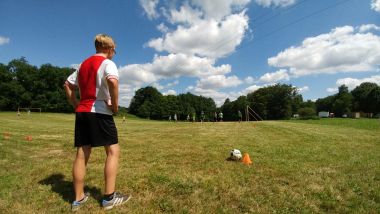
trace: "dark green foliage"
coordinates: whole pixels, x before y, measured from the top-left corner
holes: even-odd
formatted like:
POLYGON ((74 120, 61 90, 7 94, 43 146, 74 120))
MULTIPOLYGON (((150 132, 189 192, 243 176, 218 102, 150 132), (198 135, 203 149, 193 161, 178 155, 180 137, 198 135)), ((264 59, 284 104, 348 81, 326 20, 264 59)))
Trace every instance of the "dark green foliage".
POLYGON ((178 100, 180 107, 180 119, 185 119, 188 114, 191 116, 194 112, 196 114, 196 118, 200 117, 202 111, 204 112, 206 121, 211 119, 212 117, 213 119, 213 114, 216 110, 216 105, 213 99, 212 98, 208 98, 201 96, 197 96, 190 93, 185 93, 187 94, 182 94, 178 95, 178 100))
POLYGON ((341 116, 349 114, 351 112, 352 96, 349 92, 348 89, 348 87, 344 85, 343 85, 339 87, 339 91, 337 95, 335 96, 335 100, 332 106, 332 110, 335 114, 337 116, 341 116))
POLYGON ((162 99, 163 95, 156 89, 154 87, 148 86, 149 87, 142 88, 136 91, 135 95, 132 100, 129 107, 129 112, 136 115, 140 117, 156 119, 161 119, 162 115, 162 99))
POLYGON ((352 94, 348 91, 348 87, 344 85, 339 86, 339 91, 337 94, 329 96, 325 98, 319 99, 316 102, 316 108, 317 112, 324 111, 331 112, 335 113, 336 116, 340 117, 344 115, 348 115, 352 110, 352 106, 353 98, 352 94))
POLYGON ((246 106, 250 104, 249 103, 246 96, 240 96, 237 100, 232 102, 228 99, 227 98, 221 108, 221 110, 223 113, 224 118, 222 119, 225 121, 237 121, 239 120, 239 116, 238 114, 239 110, 242 114, 242 117, 245 118, 245 114, 246 106))
POLYGON ((342 116, 351 112, 361 112, 372 113, 376 114, 380 112, 380 87, 375 83, 365 82, 358 86, 349 93, 347 86, 343 85, 339 87, 339 91, 337 94, 329 96, 325 98, 318 99, 315 104, 317 112, 324 111, 333 112, 337 116, 342 116))
POLYGON ((290 85, 282 84, 278 84, 261 88, 254 92, 247 95, 247 99, 250 104, 250 107, 256 112, 264 119, 289 119, 293 113, 297 111, 302 102, 302 96, 298 94, 297 89, 290 85))
POLYGON ((298 111, 298 113, 301 119, 312 119, 316 118, 316 113, 314 108, 306 107, 302 108, 301 107, 298 111))
POLYGON ((0 111, 14 111, 18 109, 18 107, 29 108, 42 108, 42 111, 55 112, 72 112, 73 110, 66 100, 65 93, 62 86, 68 76, 73 72, 72 69, 55 67, 49 64, 43 65, 39 68, 28 63, 25 58, 22 58, 13 60, 6 65, 0 64, 0 76, 1 80, 0 85, 0 111))
POLYGON ((370 113, 370 112, 374 113, 378 113, 380 108, 379 106, 380 88, 377 84, 374 83, 364 82, 353 90, 352 91, 351 93, 353 97, 353 111, 361 111, 370 113))
POLYGON ((164 96, 156 89, 150 86, 143 88, 136 91, 135 95, 132 100, 129 107, 129 113, 134 114, 140 117, 154 119, 168 119, 170 115, 178 114, 177 115, 178 120, 186 120, 187 115, 191 115, 194 113, 199 116, 203 110, 205 114, 206 120, 212 118, 212 115, 216 108, 215 102, 210 98, 206 98, 202 96, 197 96, 190 93, 185 94, 181 94, 177 96, 171 95, 164 96))
POLYGON ((368 100, 371 100, 370 107, 369 105, 368 111, 371 113, 377 114, 380 113, 380 88, 379 86, 375 88, 371 90, 371 91, 368 95, 368 100))
POLYGON ((335 100, 335 96, 334 95, 323 98, 317 99, 316 104, 315 102, 317 112, 324 111, 331 112, 332 110, 332 106, 335 100))
POLYGON ((305 107, 316 109, 316 106, 315 102, 314 102, 310 100, 305 101, 307 102, 302 102, 300 106, 302 108, 307 108, 305 107))

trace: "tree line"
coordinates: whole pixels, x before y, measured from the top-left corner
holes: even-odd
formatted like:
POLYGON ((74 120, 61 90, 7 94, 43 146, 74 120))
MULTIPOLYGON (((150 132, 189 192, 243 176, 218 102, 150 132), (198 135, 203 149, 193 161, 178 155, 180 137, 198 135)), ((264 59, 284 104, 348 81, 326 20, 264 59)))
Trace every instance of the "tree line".
POLYGON ((73 110, 72 106, 68 104, 63 87, 63 85, 66 79, 73 71, 73 69, 56 67, 50 64, 45 64, 38 67, 30 65, 25 58, 15 59, 11 61, 6 65, 0 63, 0 111, 14 111, 19 108, 40 108, 45 112, 72 112, 73 110))
MULTIPOLYGON (((318 99, 314 102, 310 100, 304 101, 302 96, 294 86, 285 84, 278 84, 264 87, 240 97, 233 101, 227 98, 221 107, 217 107, 213 99, 188 93, 176 95, 163 95, 156 88, 149 86, 137 90, 131 101, 128 112, 143 118, 147 118, 159 120, 168 119, 170 115, 176 114, 179 120, 185 120, 187 116, 195 114, 198 121, 203 110, 206 120, 214 120, 214 113, 223 112, 225 122, 238 120, 239 110, 245 118, 245 110, 248 106, 263 118, 272 120, 283 119, 288 119, 295 115, 307 118, 315 117, 317 112, 324 111, 333 112, 338 117, 350 114, 352 112, 362 112, 380 114, 380 86, 375 83, 364 82, 350 92, 347 86, 341 84, 337 94, 318 99)), ((68 76, 74 71, 70 68, 62 68, 48 64, 41 65, 39 68, 29 64, 25 58, 11 60, 7 65, 0 63, 0 111, 16 111, 19 107, 28 108, 41 108, 45 112, 74 112, 66 100, 65 93, 62 86, 68 76)), ((127 110, 122 107, 121 110, 123 114, 127 110)))
POLYGON ((359 112, 372 113, 376 115, 380 113, 380 86, 375 83, 365 82, 358 86, 350 92, 349 91, 347 86, 343 85, 340 86, 337 94, 316 100, 316 111, 329 111, 334 113, 338 116, 346 115, 352 112, 359 112))
POLYGON ((239 119, 239 110, 245 118, 247 105, 248 106, 265 120, 289 119, 297 114, 302 118, 315 118, 318 112, 322 111, 333 112, 336 116, 340 117, 348 115, 352 112, 361 112, 372 113, 375 115, 380 113, 380 88, 377 84, 365 82, 358 86, 349 93, 348 87, 344 85, 340 86, 338 93, 315 101, 308 100, 304 101, 297 88, 286 84, 278 84, 264 87, 259 89, 244 96, 238 97, 234 102, 227 98, 221 107, 217 108, 214 101, 210 98, 194 95, 189 93, 176 96, 172 95, 163 96, 157 89, 150 86, 138 90, 132 100, 129 107, 129 112, 143 118, 160 119, 165 119, 174 114, 179 115, 179 119, 185 120, 187 115, 196 114, 198 119, 203 110, 207 120, 214 120, 214 113, 223 112, 224 117, 223 121, 235 121, 239 119))
POLYGON ((215 111, 217 110, 215 102, 212 98, 208 98, 201 96, 197 96, 190 93, 182 94, 176 96, 174 95, 169 95, 163 96, 155 87, 147 86, 149 87, 142 88, 136 91, 135 95, 132 99, 129 108, 129 113, 134 114, 140 117, 154 119, 168 119, 172 115, 176 114, 179 120, 185 120, 187 117, 187 115, 191 116, 195 114, 198 120, 203 110, 206 121, 207 120, 211 120, 215 111))
POLYGON ((327 97, 318 99, 314 102, 310 100, 304 101, 302 95, 299 94, 297 89, 291 85, 282 84, 278 84, 261 88, 245 96, 241 96, 235 101, 226 100, 221 108, 225 116, 225 120, 238 120, 238 111, 242 112, 244 116, 246 106, 248 106, 252 109, 264 119, 276 120, 279 119, 288 119, 296 115, 302 118, 308 119, 317 117, 318 112, 323 111, 334 113, 335 116, 339 117, 348 116, 353 112, 358 112, 371 113, 375 116, 379 116, 380 112, 380 86, 375 83, 364 82, 350 92, 347 86, 341 85, 338 89, 338 93, 327 97))

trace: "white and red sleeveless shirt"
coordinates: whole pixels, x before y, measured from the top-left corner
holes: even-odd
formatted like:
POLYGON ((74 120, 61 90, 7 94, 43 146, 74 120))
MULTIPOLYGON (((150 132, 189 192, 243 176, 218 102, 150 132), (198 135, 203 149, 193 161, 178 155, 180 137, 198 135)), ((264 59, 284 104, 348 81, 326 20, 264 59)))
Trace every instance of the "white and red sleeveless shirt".
POLYGON ((119 77, 117 68, 114 62, 100 55, 94 55, 83 61, 78 69, 67 78, 67 82, 72 85, 78 87, 80 92, 80 102, 75 111, 78 112, 91 112, 112 115, 112 111, 107 107, 106 102, 111 99, 109 92, 109 89, 107 84, 107 80, 113 78, 118 80, 119 77))

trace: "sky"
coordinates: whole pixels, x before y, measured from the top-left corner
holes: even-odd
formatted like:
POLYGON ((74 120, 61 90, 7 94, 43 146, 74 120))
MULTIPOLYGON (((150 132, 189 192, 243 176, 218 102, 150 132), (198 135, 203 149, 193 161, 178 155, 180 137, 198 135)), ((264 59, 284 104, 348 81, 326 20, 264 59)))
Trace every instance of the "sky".
POLYGON ((77 67, 84 60, 95 53, 94 38, 97 33, 104 33, 114 37, 117 53, 113 59, 119 70, 120 93, 119 104, 127 108, 137 89, 147 86, 154 86, 164 95, 176 95, 189 92, 195 94, 213 98, 217 106, 221 106, 227 98, 234 101, 240 96, 253 92, 259 88, 275 84, 290 84, 295 87, 305 100, 314 100, 337 93, 338 86, 345 84, 351 90, 363 82, 374 82, 380 85, 380 0, 183 0, 55 0, 0 0, 0 63, 6 64, 13 60, 24 56, 31 65, 40 66, 47 63, 61 67, 77 67))

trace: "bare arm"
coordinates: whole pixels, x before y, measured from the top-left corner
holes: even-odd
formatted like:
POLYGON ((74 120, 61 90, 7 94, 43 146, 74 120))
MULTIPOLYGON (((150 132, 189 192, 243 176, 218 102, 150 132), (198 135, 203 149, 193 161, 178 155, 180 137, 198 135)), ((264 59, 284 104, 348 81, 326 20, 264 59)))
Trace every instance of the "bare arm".
POLYGON ((78 104, 78 101, 76 97, 75 90, 76 89, 67 82, 64 85, 65 93, 66 91, 66 96, 68 101, 74 108, 75 110, 78 104))
POLYGON ((111 105, 110 107, 113 113, 116 114, 118 111, 118 92, 119 94, 118 87, 118 80, 113 78, 107 80, 107 84, 109 88, 109 92, 111 97, 111 105))

